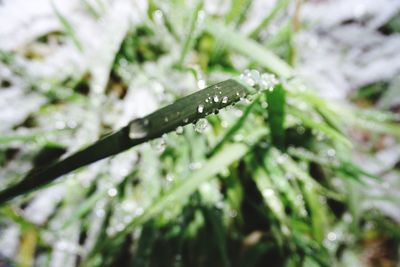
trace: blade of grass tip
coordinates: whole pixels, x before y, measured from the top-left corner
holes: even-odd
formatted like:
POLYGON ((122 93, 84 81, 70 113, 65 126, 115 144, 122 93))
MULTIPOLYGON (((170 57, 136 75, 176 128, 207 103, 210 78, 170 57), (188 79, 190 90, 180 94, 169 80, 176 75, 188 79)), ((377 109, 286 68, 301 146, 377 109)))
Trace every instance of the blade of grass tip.
POLYGON ((257 63, 261 66, 265 68, 279 76, 285 78, 289 78, 293 76, 293 71, 291 67, 284 61, 277 56, 272 52, 253 40, 247 37, 242 36, 234 31, 235 30, 226 26, 209 18, 205 22, 205 27, 206 31, 213 35, 215 38, 219 38, 229 40, 226 46, 246 56, 257 63))
POLYGON ((233 137, 237 131, 241 129, 243 125, 247 120, 248 117, 254 109, 254 108, 257 104, 259 100, 260 96, 258 95, 249 106, 247 106, 242 115, 229 129, 218 143, 217 143, 209 154, 212 155, 219 151, 223 145, 233 137))
POLYGON ((280 197, 279 193, 276 193, 276 189, 269 178, 265 171, 260 167, 256 167, 253 174, 253 178, 255 182, 263 197, 265 204, 270 208, 272 212, 275 216, 280 222, 280 223, 285 224, 286 220, 286 216, 283 203, 281 202, 282 198, 280 197))
POLYGON ((279 191, 285 194, 288 201, 287 206, 291 206, 294 212, 301 215, 302 210, 305 210, 304 202, 298 201, 297 197, 300 193, 298 187, 291 185, 287 178, 285 176, 285 172, 280 168, 276 162, 276 159, 271 156, 270 153, 266 153, 263 157, 263 167, 265 172, 267 173, 275 187, 279 189, 279 191))
POLYGON ((184 42, 182 46, 182 50, 178 63, 178 67, 181 68, 183 67, 183 64, 186 56, 192 46, 197 33, 196 34, 196 30, 198 30, 199 25, 197 24, 202 23, 202 18, 198 17, 202 7, 202 1, 198 1, 192 14, 191 15, 189 30, 184 40, 184 42))
POLYGON ((263 30, 266 26, 270 25, 269 24, 272 20, 281 10, 286 8, 290 2, 290 0, 279 0, 275 5, 267 17, 264 18, 264 19, 257 28, 252 31, 250 35, 251 38, 256 38, 262 29, 263 30))
POLYGON ((180 99, 170 105, 160 109, 145 117, 133 121, 129 124, 118 131, 104 138, 84 149, 70 156, 43 169, 37 170, 28 175, 18 183, 0 192, 0 204, 5 202, 17 196, 30 192, 51 182, 63 175, 94 162, 119 153, 132 147, 162 136, 164 134, 175 130, 177 127, 192 123, 218 110, 228 106, 240 100, 240 98, 247 95, 257 93, 256 89, 248 86, 236 79, 230 79, 211 86, 180 99), (214 101, 204 101, 210 99, 214 101), (227 99, 223 102, 221 99, 227 99))
MULTIPOLYGON (((249 149, 247 145, 240 143, 234 143, 224 147, 217 153, 210 158, 203 166, 203 167, 193 172, 188 178, 183 180, 167 192, 164 193, 160 198, 156 200, 139 216, 134 218, 127 226, 124 230, 116 234, 113 238, 114 239, 125 235, 135 227, 144 223, 164 210, 175 202, 180 202, 196 191, 199 185, 209 180, 245 155, 249 149)), ((265 129, 259 129, 258 131, 255 131, 247 138, 253 140, 258 140, 267 133, 265 129)))
POLYGON ((268 122, 270 130, 272 142, 274 145, 280 149, 283 149, 285 142, 285 131, 284 127, 285 109, 285 91, 282 85, 280 83, 271 90, 266 91, 268 107, 268 122))
POLYGON ((57 8, 53 0, 51 2, 51 4, 53 9, 58 19, 59 19, 67 34, 71 39, 80 52, 82 52, 84 51, 83 47, 81 43, 77 37, 74 29, 71 24, 67 19, 57 8))
POLYGON ((315 238, 320 242, 324 239, 326 231, 328 226, 327 217, 327 211, 325 205, 321 203, 320 198, 320 194, 318 194, 318 190, 323 194, 328 195, 329 192, 312 179, 307 173, 300 169, 294 161, 288 156, 285 161, 280 163, 280 164, 287 172, 291 173, 299 178, 304 183, 303 190, 303 194, 310 210, 311 214, 312 230, 315 238))
POLYGON ((295 176, 301 181, 308 187, 316 189, 319 192, 333 199, 340 200, 342 199, 340 195, 326 188, 319 183, 310 176, 307 172, 300 168, 298 163, 294 161, 291 157, 286 154, 281 153, 278 149, 271 148, 271 155, 279 160, 276 161, 286 173, 290 173, 295 176))

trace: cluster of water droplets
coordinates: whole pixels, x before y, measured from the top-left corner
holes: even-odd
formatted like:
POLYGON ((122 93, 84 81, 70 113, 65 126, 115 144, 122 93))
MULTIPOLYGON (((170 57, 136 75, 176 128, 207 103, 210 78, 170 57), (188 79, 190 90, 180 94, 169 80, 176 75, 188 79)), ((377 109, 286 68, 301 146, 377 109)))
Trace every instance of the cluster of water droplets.
POLYGON ((239 77, 243 82, 252 87, 259 86, 257 87, 261 90, 272 90, 279 82, 279 81, 275 75, 271 73, 264 73, 260 74, 260 72, 256 70, 252 69, 253 70, 246 69, 239 77))

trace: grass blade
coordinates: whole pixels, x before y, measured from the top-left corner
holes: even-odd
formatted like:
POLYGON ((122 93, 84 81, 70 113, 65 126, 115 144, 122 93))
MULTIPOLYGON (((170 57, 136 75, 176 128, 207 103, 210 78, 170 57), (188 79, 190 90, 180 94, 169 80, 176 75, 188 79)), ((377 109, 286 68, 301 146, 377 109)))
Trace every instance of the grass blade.
POLYGON ((261 66, 281 77, 288 78, 293 75, 293 70, 288 64, 278 57, 276 55, 253 40, 246 37, 244 37, 237 33, 232 29, 220 23, 213 21, 215 20, 207 19, 205 25, 205 29, 211 34, 217 38, 220 38, 226 40, 231 40, 227 43, 228 47, 244 55, 253 60, 261 66))
POLYGON ((281 149, 283 148, 285 141, 284 116, 285 118, 285 91, 282 85, 280 84, 273 89, 266 92, 267 96, 268 110, 268 122, 271 134, 272 143, 277 147, 281 149))
POLYGON ((0 203, 3 203, 17 196, 30 192, 51 182, 63 175, 94 162, 119 153, 132 147, 159 137, 166 133, 173 131, 178 127, 194 122, 203 117, 240 100, 240 97, 257 92, 254 88, 247 86, 239 81, 234 79, 229 79, 182 98, 170 105, 160 109, 149 115, 143 118, 135 120, 120 130, 102 139, 88 147, 44 169, 34 171, 33 173, 28 175, 20 182, 0 192, 0 203), (216 95, 220 99, 225 98, 226 101, 219 100, 214 101, 216 95), (207 99, 211 100, 206 102, 207 99))

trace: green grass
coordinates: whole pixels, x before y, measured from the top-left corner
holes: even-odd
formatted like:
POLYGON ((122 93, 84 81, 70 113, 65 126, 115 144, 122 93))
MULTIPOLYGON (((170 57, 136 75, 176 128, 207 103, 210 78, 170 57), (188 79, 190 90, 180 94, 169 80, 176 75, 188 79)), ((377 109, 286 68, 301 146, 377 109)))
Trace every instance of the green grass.
MULTIPOLYGON (((71 80, 78 85, 77 79, 53 80, 51 92, 42 92, 49 101, 31 115, 37 121, 26 134, 0 136, 0 162, 6 175, 0 191, 0 228, 11 224, 23 229, 20 235, 19 258, 9 259, 16 266, 41 258, 48 266, 57 250, 56 244, 48 239, 63 240, 80 251, 65 256, 79 266, 265 266, 266 261, 271 266, 345 266, 361 262, 360 256, 370 240, 384 243, 384 250, 390 251, 389 243, 398 249, 399 239, 396 222, 380 213, 363 208, 364 201, 380 198, 369 194, 370 184, 382 178, 353 163, 351 155, 361 145, 352 139, 352 131, 361 131, 367 135, 373 149, 385 135, 400 140, 399 114, 322 99, 296 77, 292 66, 295 59, 291 18, 281 23, 278 32, 268 40, 261 40, 260 33, 291 5, 291 1, 280 1, 247 36, 237 30, 247 18, 251 1, 234 0, 224 16, 207 16, 203 22, 197 17, 202 15, 203 2, 197 1, 191 9, 179 0, 167 4, 152 0, 148 16, 138 25, 132 25, 115 57, 107 88, 101 98, 70 89, 71 80), (131 92, 153 92, 163 107, 118 129, 114 123, 116 112, 106 107, 111 104, 116 109, 126 103, 131 92), (41 226, 31 222, 19 210, 28 208, 47 188, 62 187, 68 192, 53 203, 56 207, 41 226), (267 91, 258 85, 250 86, 238 78, 243 66, 276 74, 280 83, 267 91), (77 109, 88 116, 74 128, 62 130, 48 130, 53 115, 77 109), (69 155, 38 162, 37 158, 50 147, 66 149, 69 155), (35 167, 30 173, 19 173, 9 163, 19 163, 35 167), (163 25, 156 25, 150 12, 163 11, 163 25), (78 149, 70 149, 78 136, 89 136, 78 149), (200 90, 195 90, 200 77, 212 85, 200 90), (197 121, 208 127, 199 132, 195 125, 197 121), (60 95, 60 91, 73 91, 74 97, 60 95), (376 226, 371 230, 366 225, 370 222, 376 226), (162 85, 163 90, 156 90, 156 85, 162 85), (279 55, 273 52, 281 47, 279 55), (157 36, 161 32, 167 36, 157 36)), ((81 47, 71 23, 55 9, 56 14, 72 42, 81 47)), ((102 16, 87 1, 82 2, 91 17, 102 16)), ((92 84, 90 75, 76 73, 83 83, 92 84)), ((379 199, 391 205, 399 200, 389 195, 379 199)), ((398 171, 398 166, 391 166, 386 172, 398 171)), ((372 96, 360 91, 358 98, 372 96)), ((396 263, 398 254, 388 260, 396 263)), ((373 87, 373 95, 382 89, 373 87)), ((373 154, 364 147, 363 153, 373 154)), ((14 128, 28 128, 23 124, 14 128)))

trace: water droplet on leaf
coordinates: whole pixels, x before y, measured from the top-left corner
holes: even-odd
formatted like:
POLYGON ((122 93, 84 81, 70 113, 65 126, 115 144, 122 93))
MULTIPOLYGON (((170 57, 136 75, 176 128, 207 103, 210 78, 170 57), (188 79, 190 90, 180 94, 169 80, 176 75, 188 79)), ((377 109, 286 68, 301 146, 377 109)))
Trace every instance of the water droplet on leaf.
POLYGON ((195 131, 200 133, 205 132, 203 131, 207 128, 208 124, 208 121, 206 119, 202 118, 203 119, 199 119, 195 125, 195 131))

